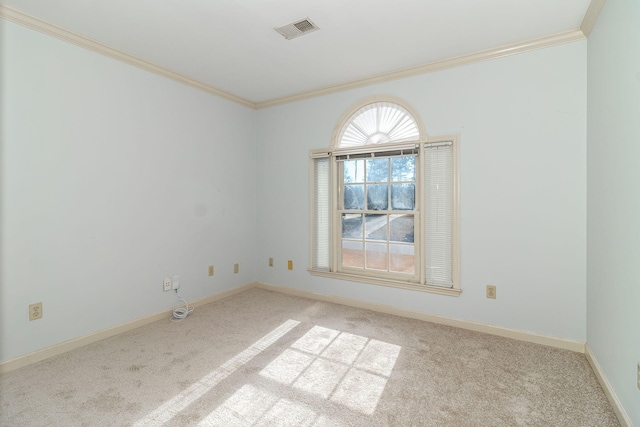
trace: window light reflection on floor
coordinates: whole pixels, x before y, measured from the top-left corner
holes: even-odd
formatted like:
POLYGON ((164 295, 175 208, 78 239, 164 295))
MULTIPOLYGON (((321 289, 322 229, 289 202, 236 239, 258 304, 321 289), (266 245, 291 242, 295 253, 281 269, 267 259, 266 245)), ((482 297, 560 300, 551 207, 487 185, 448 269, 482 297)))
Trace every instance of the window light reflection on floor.
POLYGON ((219 425, 227 427, 257 425, 273 425, 302 427, 307 426, 336 425, 324 416, 319 416, 309 407, 301 403, 295 403, 247 383, 197 425, 201 427, 219 425))
MULTIPOLYGON (((264 378, 326 400, 367 415, 374 413, 401 350, 400 346, 319 326, 315 326, 265 367, 259 374, 264 378)), ((245 384, 197 425, 202 427, 211 425, 238 426, 270 425, 319 427, 337 425, 336 421, 316 412, 306 404, 290 400, 252 384, 245 384)))
MULTIPOLYGON (((259 374, 264 378, 367 415, 374 413, 401 350, 400 346, 319 326, 315 326, 265 367, 259 374)), ((301 402, 294 402, 251 384, 245 384, 224 402, 200 421, 199 426, 216 425, 248 425, 269 424, 307 426, 317 427, 335 425, 334 421, 322 414, 318 414, 309 406, 301 402)), ((160 406, 133 425, 138 427, 164 424, 215 387, 219 383, 266 349, 276 341, 297 326, 301 322, 288 320, 265 336, 176 396, 160 406)))
POLYGON ((292 320, 288 320, 213 371, 176 396, 161 405, 142 419, 137 421, 134 425, 136 427, 143 427, 158 425, 162 425, 170 420, 178 413, 187 407, 208 392, 220 382, 231 375, 239 368, 248 362, 298 325, 300 322, 292 320))
POLYGON ((373 414, 400 352, 400 346, 364 337, 317 326, 315 326, 262 370, 260 375, 342 405, 365 414, 373 414))

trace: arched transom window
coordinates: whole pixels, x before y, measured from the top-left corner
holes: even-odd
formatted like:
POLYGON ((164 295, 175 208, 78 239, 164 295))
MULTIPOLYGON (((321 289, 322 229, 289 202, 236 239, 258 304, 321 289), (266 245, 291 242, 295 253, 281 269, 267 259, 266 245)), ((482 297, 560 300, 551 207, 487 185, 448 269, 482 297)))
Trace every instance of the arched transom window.
POLYGON ((354 113, 351 118, 343 127, 338 140, 338 148, 344 148, 359 147, 367 145, 395 142, 415 141, 419 139, 420 133, 416 121, 407 109, 397 104, 389 102, 377 102, 365 106, 354 113))

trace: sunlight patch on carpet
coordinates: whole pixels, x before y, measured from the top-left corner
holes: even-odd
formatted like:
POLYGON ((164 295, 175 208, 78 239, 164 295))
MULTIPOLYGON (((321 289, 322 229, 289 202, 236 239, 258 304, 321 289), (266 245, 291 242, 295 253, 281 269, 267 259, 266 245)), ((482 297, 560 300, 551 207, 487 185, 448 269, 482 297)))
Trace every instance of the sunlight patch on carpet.
POLYGON ((317 426, 320 417, 310 408, 306 405, 293 402, 287 399, 281 398, 274 394, 251 385, 247 384, 242 387, 198 424, 200 426, 222 425, 226 427, 257 425, 302 426, 317 426))
POLYGON ((142 427, 162 425, 172 419, 176 415, 205 394, 223 380, 231 375, 239 368, 247 363, 301 323, 293 320, 288 320, 282 324, 213 371, 208 374, 200 380, 192 385, 182 392, 166 402, 150 413, 144 418, 137 421, 134 425, 136 427, 142 427))
POLYGON ((337 403, 364 414, 373 414, 401 350, 400 346, 319 326, 315 327, 284 351, 260 372, 261 376, 337 403))

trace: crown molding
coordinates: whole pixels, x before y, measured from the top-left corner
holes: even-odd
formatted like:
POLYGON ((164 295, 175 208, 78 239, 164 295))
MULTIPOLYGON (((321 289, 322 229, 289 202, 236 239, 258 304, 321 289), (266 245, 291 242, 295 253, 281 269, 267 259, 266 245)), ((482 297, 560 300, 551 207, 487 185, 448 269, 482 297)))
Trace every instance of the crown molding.
POLYGON ((377 75, 367 78, 283 97, 256 103, 256 108, 261 109, 348 90, 414 76, 466 65, 534 50, 582 40, 586 38, 582 30, 571 30, 565 32, 490 49, 417 66, 377 75))
POLYGON ((7 20, 65 41, 128 64, 173 80, 186 84, 195 88, 226 99, 254 109, 256 108, 256 104, 250 101, 179 73, 113 48, 94 40, 42 20, 7 6, 0 4, 0 17, 7 20))
POLYGON ((599 15, 605 4, 606 0, 591 0, 590 4, 585 15, 581 24, 580 29, 587 38, 594 27, 599 15))
POLYGON ((548 36, 494 48, 413 67, 376 75, 362 79, 259 102, 254 102, 238 96, 132 55, 113 48, 84 36, 65 29, 4 5, 0 5, 0 17, 7 20, 68 42, 106 56, 173 80, 253 109, 261 109, 372 85, 484 61, 585 39, 604 4, 605 0, 592 0, 580 29, 572 30, 548 36))

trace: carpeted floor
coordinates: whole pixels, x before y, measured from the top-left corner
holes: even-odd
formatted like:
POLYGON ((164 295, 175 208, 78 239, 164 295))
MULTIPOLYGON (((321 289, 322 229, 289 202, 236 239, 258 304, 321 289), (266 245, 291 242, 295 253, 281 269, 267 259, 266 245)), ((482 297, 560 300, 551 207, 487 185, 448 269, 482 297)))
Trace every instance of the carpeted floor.
POLYGON ((260 426, 264 425, 329 426, 619 426, 615 416, 584 355, 572 352, 449 327, 256 289, 200 307, 182 323, 160 321, 0 376, 0 426, 260 426))

